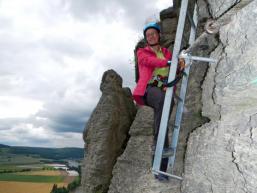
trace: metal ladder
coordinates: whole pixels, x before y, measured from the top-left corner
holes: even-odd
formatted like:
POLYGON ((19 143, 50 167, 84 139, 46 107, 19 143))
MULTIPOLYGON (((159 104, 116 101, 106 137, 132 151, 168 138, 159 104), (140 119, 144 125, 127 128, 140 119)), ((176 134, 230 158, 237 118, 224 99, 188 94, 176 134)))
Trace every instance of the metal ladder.
POLYGON ((177 145, 184 106, 187 87, 189 77, 190 67, 193 60, 209 62, 213 63, 217 61, 210 58, 192 56, 188 53, 184 52, 180 52, 183 35, 184 28, 185 24, 186 16, 188 16, 191 26, 189 41, 190 46, 194 43, 196 34, 197 22, 197 7, 195 3, 194 9, 193 18, 189 16, 188 7, 188 0, 182 0, 181 5, 178 23, 173 51, 173 53, 168 81, 169 82, 173 81, 175 78, 179 58, 184 58, 186 66, 183 77, 181 85, 180 94, 177 107, 174 128, 173 132, 172 139, 169 149, 171 153, 166 154, 164 147, 165 138, 167 130, 169 118, 170 111, 171 101, 173 97, 173 87, 168 87, 166 91, 160 126, 153 162, 152 173, 157 174, 155 175, 161 174, 180 180, 184 179, 179 176, 173 175, 173 170, 175 161, 177 145), (164 156, 169 157, 168 166, 167 172, 160 171, 161 161, 164 156))

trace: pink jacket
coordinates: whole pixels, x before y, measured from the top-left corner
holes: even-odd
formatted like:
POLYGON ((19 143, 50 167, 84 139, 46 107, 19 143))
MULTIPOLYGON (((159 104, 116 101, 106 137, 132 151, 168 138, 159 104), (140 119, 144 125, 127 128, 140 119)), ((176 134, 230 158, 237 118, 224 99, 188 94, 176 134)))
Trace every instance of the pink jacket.
POLYGON ((144 101, 142 100, 142 96, 144 96, 147 85, 149 81, 152 77, 153 70, 157 67, 163 67, 167 66, 167 62, 171 59, 172 55, 170 51, 166 48, 162 48, 162 51, 164 55, 165 59, 161 59, 157 58, 155 52, 148 46, 144 47, 146 48, 142 48, 138 49, 137 54, 138 61, 139 75, 139 79, 137 84, 133 92, 133 97, 137 104, 142 105, 144 105, 144 101))

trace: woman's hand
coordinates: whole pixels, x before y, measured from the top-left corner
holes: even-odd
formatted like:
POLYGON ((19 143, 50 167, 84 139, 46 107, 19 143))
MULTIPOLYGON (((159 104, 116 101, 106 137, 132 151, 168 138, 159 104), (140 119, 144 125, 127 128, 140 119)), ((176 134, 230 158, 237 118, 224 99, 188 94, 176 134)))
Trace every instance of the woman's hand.
POLYGON ((179 58, 179 63, 178 61, 179 69, 181 71, 186 67, 185 60, 183 58, 179 58))

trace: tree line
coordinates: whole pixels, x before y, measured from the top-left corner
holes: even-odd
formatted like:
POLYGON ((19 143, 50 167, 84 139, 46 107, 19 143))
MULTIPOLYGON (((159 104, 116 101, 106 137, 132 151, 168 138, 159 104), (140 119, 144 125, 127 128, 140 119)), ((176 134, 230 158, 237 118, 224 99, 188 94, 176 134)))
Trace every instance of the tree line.
POLYGON ((73 182, 72 182, 68 184, 67 188, 65 187, 60 187, 58 188, 57 184, 54 184, 52 189, 50 193, 68 193, 73 190, 74 190, 81 185, 81 166, 78 167, 80 168, 75 168, 77 169, 73 168, 79 173, 78 179, 77 177, 73 182))

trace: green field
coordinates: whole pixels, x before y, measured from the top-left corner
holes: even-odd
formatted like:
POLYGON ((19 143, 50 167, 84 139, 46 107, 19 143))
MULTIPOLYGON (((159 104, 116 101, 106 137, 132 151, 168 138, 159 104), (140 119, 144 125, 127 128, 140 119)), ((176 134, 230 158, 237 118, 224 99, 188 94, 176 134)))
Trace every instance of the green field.
POLYGON ((31 164, 40 163, 44 160, 48 160, 46 159, 44 159, 39 156, 33 155, 22 155, 10 154, 6 154, 4 155, 0 155, 0 163, 1 165, 8 164, 8 165, 15 164, 15 165, 19 164, 23 165, 21 164, 31 164))
POLYGON ((0 172, 3 171, 10 170, 11 171, 15 171, 21 168, 17 167, 19 166, 13 165, 1 165, 0 163, 0 172))
POLYGON ((13 172, 17 172, 27 170, 38 170, 43 168, 44 167, 43 163, 37 162, 39 163, 33 164, 29 164, 23 165, 24 163, 23 164, 19 164, 17 165, 12 163, 7 165, 8 164, 0 164, 0 173, 13 172))
POLYGON ((8 146, 0 144, 0 193, 26 193, 35 192, 30 190, 36 190, 37 193, 49 193, 52 189, 54 184, 57 184, 58 187, 66 187, 67 189, 72 187, 80 181, 80 177, 70 176, 69 177, 68 173, 62 170, 57 170, 52 166, 47 164, 55 163, 66 164, 74 162, 74 159, 79 161, 83 158, 84 150, 81 148, 48 148, 8 146))
POLYGON ((49 159, 44 159, 37 155, 19 155, 7 153, 3 154, 5 155, 0 155, 0 173, 5 172, 14 172, 23 171, 27 169, 32 170, 39 169, 43 168, 45 162, 49 162, 53 161, 49 159))
POLYGON ((58 183, 63 182, 64 177, 62 176, 49 176, 31 175, 18 175, 14 173, 2 173, 4 174, 0 174, 0 181, 9 181, 26 182, 30 182, 47 183, 58 183))
POLYGON ((47 159, 54 160, 75 159, 82 159, 84 156, 84 149, 82 148, 52 148, 34 147, 14 146, 9 146, 1 144, 0 145, 0 164, 2 160, 3 162, 13 161, 11 160, 16 156, 21 156, 21 157, 20 161, 26 160, 30 162, 36 161, 32 159, 47 159))

